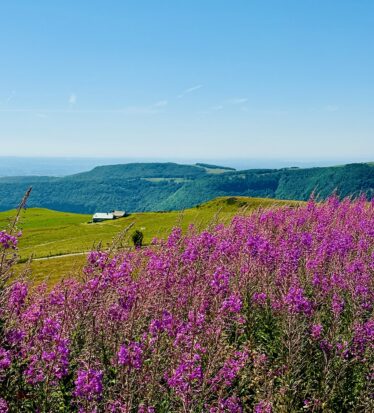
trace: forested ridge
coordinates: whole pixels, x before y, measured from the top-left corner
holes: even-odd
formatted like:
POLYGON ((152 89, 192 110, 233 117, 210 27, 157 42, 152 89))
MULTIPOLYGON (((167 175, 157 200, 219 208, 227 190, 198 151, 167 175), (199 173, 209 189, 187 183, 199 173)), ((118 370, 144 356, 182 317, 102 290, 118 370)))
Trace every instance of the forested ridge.
POLYGON ((353 164, 333 167, 270 169, 254 169, 239 171, 207 164, 183 165, 172 163, 135 163, 97 167, 90 171, 60 178, 52 177, 14 177, 0 178, 0 210, 7 210, 15 207, 28 187, 32 186, 33 190, 28 203, 29 207, 41 207, 64 211, 91 213, 99 210, 106 211, 114 209, 123 209, 130 212, 141 211, 156 211, 182 209, 194 206, 219 196, 240 196, 263 197, 282 199, 307 200, 313 194, 318 199, 325 199, 334 192, 341 198, 348 196, 356 197, 363 193, 370 200, 374 194, 374 165, 365 163, 353 164))

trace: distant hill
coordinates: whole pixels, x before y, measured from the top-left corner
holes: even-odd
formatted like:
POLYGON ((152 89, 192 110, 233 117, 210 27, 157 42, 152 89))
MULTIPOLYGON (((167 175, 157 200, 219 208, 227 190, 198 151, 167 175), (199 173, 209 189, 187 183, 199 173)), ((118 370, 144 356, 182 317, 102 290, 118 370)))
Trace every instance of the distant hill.
POLYGON ((90 171, 73 175, 70 178, 74 180, 87 180, 118 179, 155 178, 195 178, 206 174, 207 173, 206 169, 197 165, 182 165, 174 163, 129 163, 127 164, 122 164, 96 167, 90 171))
POLYGON ((230 167, 226 167, 215 165, 203 163, 197 163, 194 165, 199 166, 205 168, 208 170, 220 170, 231 171, 235 171, 235 168, 230 167))
POLYGON ((365 163, 344 165, 334 167, 267 169, 255 169, 240 171, 216 165, 201 164, 191 165, 182 165, 174 163, 132 163, 97 167, 90 171, 64 177, 18 177, 0 178, 0 210, 7 210, 15 207, 28 187, 32 186, 33 190, 28 203, 29 207, 40 207, 64 211, 87 213, 119 209, 131 212, 142 211, 162 211, 188 208, 221 196, 242 196, 300 200, 306 200, 314 193, 319 199, 323 199, 335 192, 340 197, 350 196, 356 197, 363 193, 370 200, 374 195, 374 165, 365 163))

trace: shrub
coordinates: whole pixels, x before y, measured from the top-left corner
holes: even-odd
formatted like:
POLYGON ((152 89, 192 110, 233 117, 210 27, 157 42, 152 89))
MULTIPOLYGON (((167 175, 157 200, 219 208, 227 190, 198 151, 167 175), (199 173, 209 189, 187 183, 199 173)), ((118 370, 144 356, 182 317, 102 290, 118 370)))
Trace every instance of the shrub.
POLYGON ((132 236, 132 240, 135 247, 139 248, 142 247, 143 241, 143 237, 144 237, 143 233, 139 230, 135 230, 135 231, 132 236))

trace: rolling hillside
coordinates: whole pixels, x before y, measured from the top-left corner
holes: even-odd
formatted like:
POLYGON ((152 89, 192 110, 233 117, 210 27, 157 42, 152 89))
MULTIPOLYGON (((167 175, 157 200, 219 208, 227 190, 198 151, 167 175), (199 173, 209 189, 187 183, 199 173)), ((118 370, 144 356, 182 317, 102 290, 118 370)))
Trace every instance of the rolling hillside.
POLYGON ((82 213, 92 213, 99 210, 106 211, 114 209, 122 209, 130 212, 179 210, 189 208, 220 196, 238 196, 261 197, 281 199, 307 200, 313 193, 322 200, 335 192, 341 197, 350 196, 355 197, 363 193, 370 199, 374 196, 374 164, 351 164, 342 166, 301 169, 297 168, 277 169, 256 169, 240 171, 214 165, 201 164, 193 165, 181 165, 173 163, 138 163, 97 167, 90 171, 61 178, 51 177, 16 177, 0 179, 0 210, 7 210, 15 207, 28 187, 32 186, 33 190, 28 203, 30 207, 39 207, 63 211, 82 213))
MULTIPOLYGON (((82 266, 85 260, 85 253, 101 243, 105 247, 111 244, 118 234, 130 226, 129 235, 137 228, 144 233, 144 244, 150 243, 154 237, 165 238, 170 232, 173 227, 178 226, 185 230, 192 223, 199 228, 204 228, 215 222, 226 222, 239 212, 244 213, 260 207, 271 207, 277 205, 285 205, 296 206, 299 202, 256 198, 232 197, 215 199, 197 207, 181 211, 134 213, 125 218, 95 224, 91 223, 91 215, 60 212, 46 209, 32 208, 22 212, 20 224, 23 234, 19 246, 20 257, 23 262, 32 256, 34 260, 32 264, 34 278, 41 279, 48 277, 55 279, 69 274, 78 266, 82 266)), ((15 211, 0 212, 0 229, 5 228, 15 211)), ((128 245, 129 240, 127 238, 124 245, 128 245)))

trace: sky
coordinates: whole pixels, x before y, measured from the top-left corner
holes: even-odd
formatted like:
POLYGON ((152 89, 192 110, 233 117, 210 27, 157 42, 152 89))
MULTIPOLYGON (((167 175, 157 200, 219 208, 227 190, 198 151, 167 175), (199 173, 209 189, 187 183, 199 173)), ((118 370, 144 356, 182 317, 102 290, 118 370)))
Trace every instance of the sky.
POLYGON ((186 1, 166 0, 103 0, 57 1, 1 0, 0 6, 0 156, 112 157, 158 159, 292 159, 300 161, 314 159, 374 160, 374 0, 190 0, 186 1))

